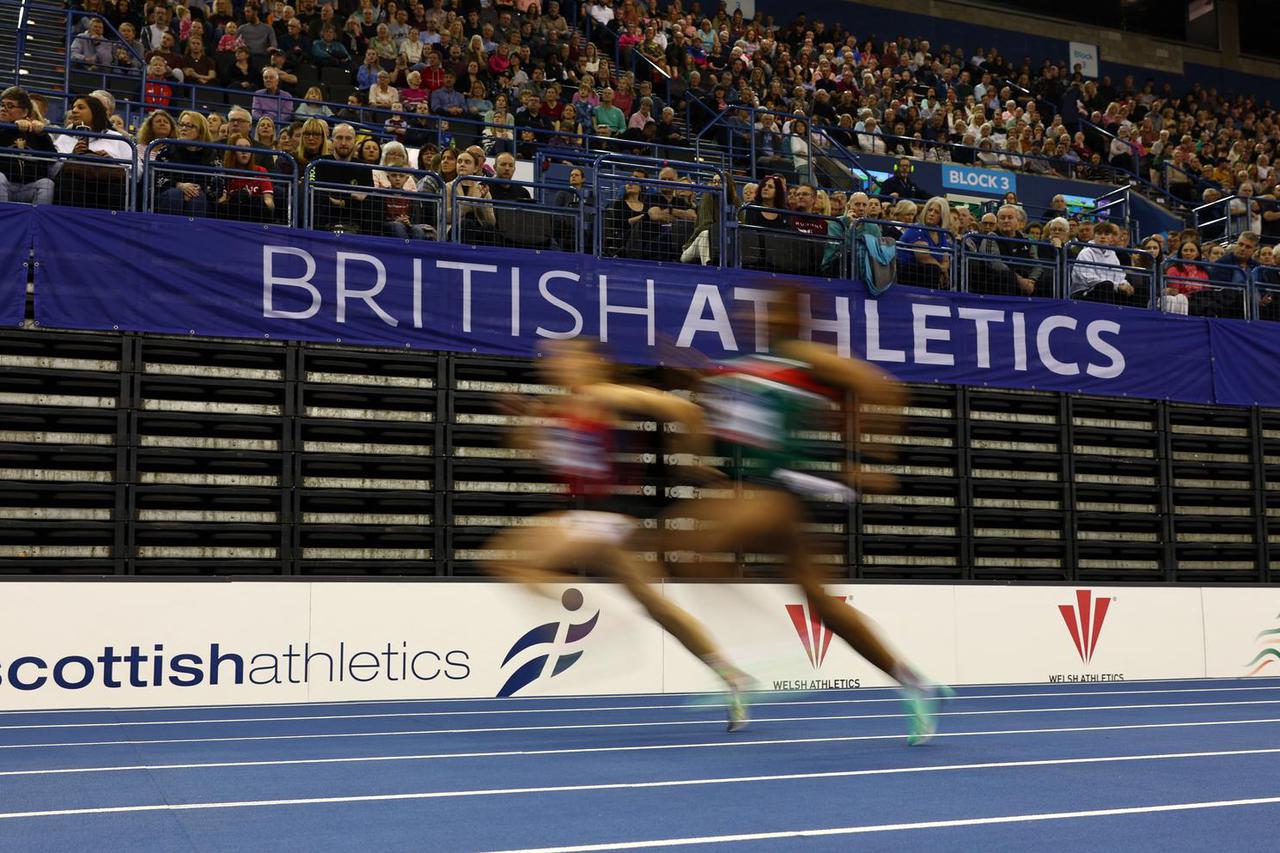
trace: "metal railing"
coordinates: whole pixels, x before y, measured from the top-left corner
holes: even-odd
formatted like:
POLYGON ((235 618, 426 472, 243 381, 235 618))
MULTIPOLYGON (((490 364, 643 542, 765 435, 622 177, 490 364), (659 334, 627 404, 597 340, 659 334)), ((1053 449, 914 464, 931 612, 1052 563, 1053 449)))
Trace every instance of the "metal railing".
POLYGON ((1109 244, 1090 243, 1071 241, 1064 248, 1065 277, 1071 298, 1108 304, 1152 308, 1159 307, 1157 281, 1158 273, 1152 256, 1141 250, 1117 249, 1109 244))
POLYGON ((572 205, 565 207, 555 207, 538 202, 540 188, 537 184, 486 176, 466 176, 458 179, 450 189, 452 213, 450 235, 454 242, 500 247, 582 252, 584 244, 584 214, 582 193, 567 187, 560 191, 573 196, 572 205))
POLYGON ((967 292, 1000 295, 1017 295, 1056 298, 1062 298, 1060 251, 1051 244, 1028 240, 1020 237, 1008 237, 992 232, 978 241, 976 250, 970 248, 966 241, 962 241, 960 256, 964 288, 967 292))
POLYGON ((311 162, 302 171, 300 221, 302 228, 396 238, 441 240, 446 232, 446 201, 444 195, 445 182, 438 174, 419 170, 321 158, 311 162), (386 175, 389 186, 377 186, 375 171, 386 175), (393 176, 406 176, 407 181, 393 176))
POLYGON ((736 263, 741 268, 797 275, 849 277, 849 254, 845 251, 844 224, 839 217, 823 216, 818 214, 748 205, 740 209, 747 219, 736 226, 736 263), (765 226, 763 214, 774 214, 774 224, 765 226), (750 224, 753 218, 758 224, 750 224))
POLYGON ((142 207, 144 211, 287 225, 297 225, 298 166, 294 157, 288 153, 271 149, 231 145, 223 143, 162 139, 149 143, 143 153, 142 207), (263 169, 227 167, 216 160, 217 153, 247 152, 253 155, 267 155, 288 167, 287 172, 273 172, 263 169), (206 151, 211 162, 199 163, 176 161, 165 158, 162 152, 181 148, 206 151), (183 183, 193 184, 197 190, 178 187, 183 183))

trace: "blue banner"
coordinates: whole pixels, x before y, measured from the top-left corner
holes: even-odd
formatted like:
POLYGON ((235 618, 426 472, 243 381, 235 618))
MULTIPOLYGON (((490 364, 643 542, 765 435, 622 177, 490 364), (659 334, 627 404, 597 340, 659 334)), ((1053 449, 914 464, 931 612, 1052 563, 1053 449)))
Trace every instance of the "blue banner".
MULTIPOLYGON (((36 210, 36 241, 43 248, 35 309, 42 326, 315 341, 529 357, 548 341, 583 335, 598 337, 623 361, 654 362, 684 347, 714 358, 766 349, 765 328, 770 289, 783 281, 772 274, 685 265, 606 260, 582 255, 348 236, 226 222, 42 207, 36 210)), ((904 380, 1214 402, 1216 388, 1231 388, 1232 402, 1280 406, 1280 385, 1269 380, 1280 360, 1280 325, 1252 323, 1211 338, 1214 321, 1078 302, 927 291, 898 286, 874 300, 858 282, 805 280, 815 291, 807 302, 812 336, 881 365, 904 380), (1214 358, 1219 339, 1239 356, 1214 358)))
POLYGON ((33 219, 31 215, 32 207, 20 204, 0 203, 0 234, 4 234, 4 240, 0 242, 0 325, 11 327, 19 325, 24 318, 28 276, 27 264, 31 253, 33 219))
POLYGON ((943 188, 1001 196, 1010 192, 1017 193, 1017 174, 1010 171, 943 164, 941 168, 943 188))

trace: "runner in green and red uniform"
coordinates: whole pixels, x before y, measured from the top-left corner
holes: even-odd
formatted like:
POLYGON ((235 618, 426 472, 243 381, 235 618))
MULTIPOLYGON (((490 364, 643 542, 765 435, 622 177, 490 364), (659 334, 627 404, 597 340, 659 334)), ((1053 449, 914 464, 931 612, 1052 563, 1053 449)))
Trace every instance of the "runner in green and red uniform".
POLYGON ((679 512, 703 522, 685 536, 689 548, 702 554, 744 552, 784 554, 788 576, 799 585, 827 626, 902 687, 910 719, 909 744, 921 744, 933 737, 938 700, 952 692, 947 687, 929 685, 912 667, 892 652, 862 615, 843 600, 825 594, 823 572, 813 560, 802 529, 808 520, 804 500, 853 501, 861 491, 892 491, 895 479, 850 465, 846 483, 827 480, 802 471, 809 457, 800 433, 822 428, 850 392, 855 405, 893 411, 905 403, 904 390, 892 378, 865 362, 842 357, 831 346, 800 340, 796 292, 779 291, 779 300, 770 305, 770 355, 751 355, 723 363, 705 379, 697 400, 706 408, 708 425, 722 447, 719 454, 731 460, 729 475, 742 482, 742 494, 728 499, 700 499, 679 512))

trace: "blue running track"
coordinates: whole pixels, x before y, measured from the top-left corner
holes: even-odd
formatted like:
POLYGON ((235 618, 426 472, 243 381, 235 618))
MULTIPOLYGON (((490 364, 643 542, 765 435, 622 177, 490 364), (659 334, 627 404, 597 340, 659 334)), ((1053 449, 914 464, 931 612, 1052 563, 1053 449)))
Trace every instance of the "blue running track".
POLYGON ((747 731, 727 734, 720 709, 684 696, 542 698, 0 713, 0 850, 384 851, 607 850, 647 849, 1024 851, 1042 849, 1139 850, 1267 850, 1280 844, 1280 679, 966 687, 945 708, 940 736, 925 748, 906 747, 904 718, 894 692, 880 689, 761 697, 747 731))

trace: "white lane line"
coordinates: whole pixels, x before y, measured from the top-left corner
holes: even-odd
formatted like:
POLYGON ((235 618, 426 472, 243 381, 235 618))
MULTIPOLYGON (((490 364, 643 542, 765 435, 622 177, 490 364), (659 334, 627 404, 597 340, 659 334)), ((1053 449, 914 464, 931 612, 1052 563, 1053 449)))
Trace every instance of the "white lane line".
MULTIPOLYGON (((328 720, 452 717, 565 713, 587 713, 662 710, 696 710, 697 706, 686 704, 644 705, 541 708, 370 713, 360 714, 304 714, 284 716, 230 717, 165 720, 138 720, 101 722, 39 723, 0 725, 0 731, 11 730, 196 725, 328 720)), ((1049 692, 990 695, 957 695, 947 701, 962 701, 1034 698, 1062 698, 1066 695, 1162 695, 1185 692, 1204 693, 1266 690, 1279 691, 1278 687, 1222 688, 1217 690, 1175 691, 1096 691, 1088 693, 1066 694, 1049 692)), ((900 696, 853 699, 771 701, 751 701, 752 708, 771 707, 849 705, 901 702, 900 696)), ((719 694, 702 694, 709 700, 714 700, 719 694)), ((1093 707, 1154 707, 1117 705, 1093 707)))
MULTIPOLYGON (((880 734, 819 737, 746 740, 740 739, 706 742, 595 747, 577 747, 528 750, 506 750, 339 757, 311 759, 290 759, 142 765, 127 765, 74 768, 55 768, 3 771, 0 777, 112 772, 307 765, 484 758, 555 755, 614 753, 808 744, 821 744, 905 739, 907 734, 880 734)), ((1061 727, 936 733, 935 738, 952 738, 1093 732, 1148 729, 1163 729, 1270 724, 1280 723, 1280 718, 1131 724, 1085 727, 1061 727)))
POLYGON ((0 813, 0 820, 25 818, 160 811, 175 811, 413 800, 442 799, 513 795, 686 787, 923 773, 1166 760, 1272 754, 1280 752, 1280 748, 1088 757, 869 769, 782 774, 550 786, 519 787, 323 797, 191 803, 169 803, 0 813))
POLYGON ((612 843, 508 850, 498 853, 594 853, 598 851, 610 851, 745 842, 794 838, 810 838, 902 831, 951 828, 1130 815, 1278 804, 1280 796, 1246 799, 1198 802, 1050 813, 1041 813, 905 823, 823 828, 713 836, 701 836, 612 843))
MULTIPOLYGON (((610 695, 586 694, 555 696, 515 696, 499 700, 483 697, 440 699, 371 699, 297 702, 287 703, 265 703, 107 707, 58 709, 50 708, 0 710, 0 717, 22 715, 99 714, 157 713, 171 711, 222 711, 246 708, 255 709, 300 707, 304 708, 401 705, 433 705, 468 704, 499 701, 503 703, 599 701, 609 699, 669 699, 673 697, 702 697, 708 695, 706 690, 694 692, 614 694, 610 695)), ((1063 689, 1037 693, 1015 694, 974 694, 973 698, 998 698, 1048 696, 1067 696, 1220 692, 1280 689, 1276 687, 1256 686, 1224 688, 1177 688, 1138 690, 1069 690, 1074 684, 1060 684, 1063 689)), ((1130 684, 1150 683, 1195 684, 1233 683, 1246 680, 1256 682, 1280 682, 1279 675, 1242 678, 1209 678, 1138 680, 1126 682, 1130 684)), ((1046 686, 1044 682, 962 685, 961 690, 972 690, 1046 686)), ((858 694, 898 690, 895 686, 857 688, 858 694)), ((803 691, 783 691, 776 691, 779 695, 842 692, 833 690, 803 691)))
MULTIPOLYGON (((0 750, 14 750, 39 748, 252 741, 273 740, 297 740, 354 737, 378 737, 477 734, 518 732, 648 728, 671 726, 720 726, 725 723, 720 716, 706 719, 690 719, 544 725, 498 726, 444 729, 266 735, 192 738, 159 738, 101 741, 85 741, 0 744, 0 750)), ((937 716, 947 717, 990 716, 1028 714, 1143 710, 1266 705, 1280 704, 1280 700, 1244 700, 1229 702, 1131 704, 1102 706, 1006 709, 966 711, 942 711, 937 716)), ((890 719, 903 718, 903 713, 754 717, 752 724, 890 719)))

